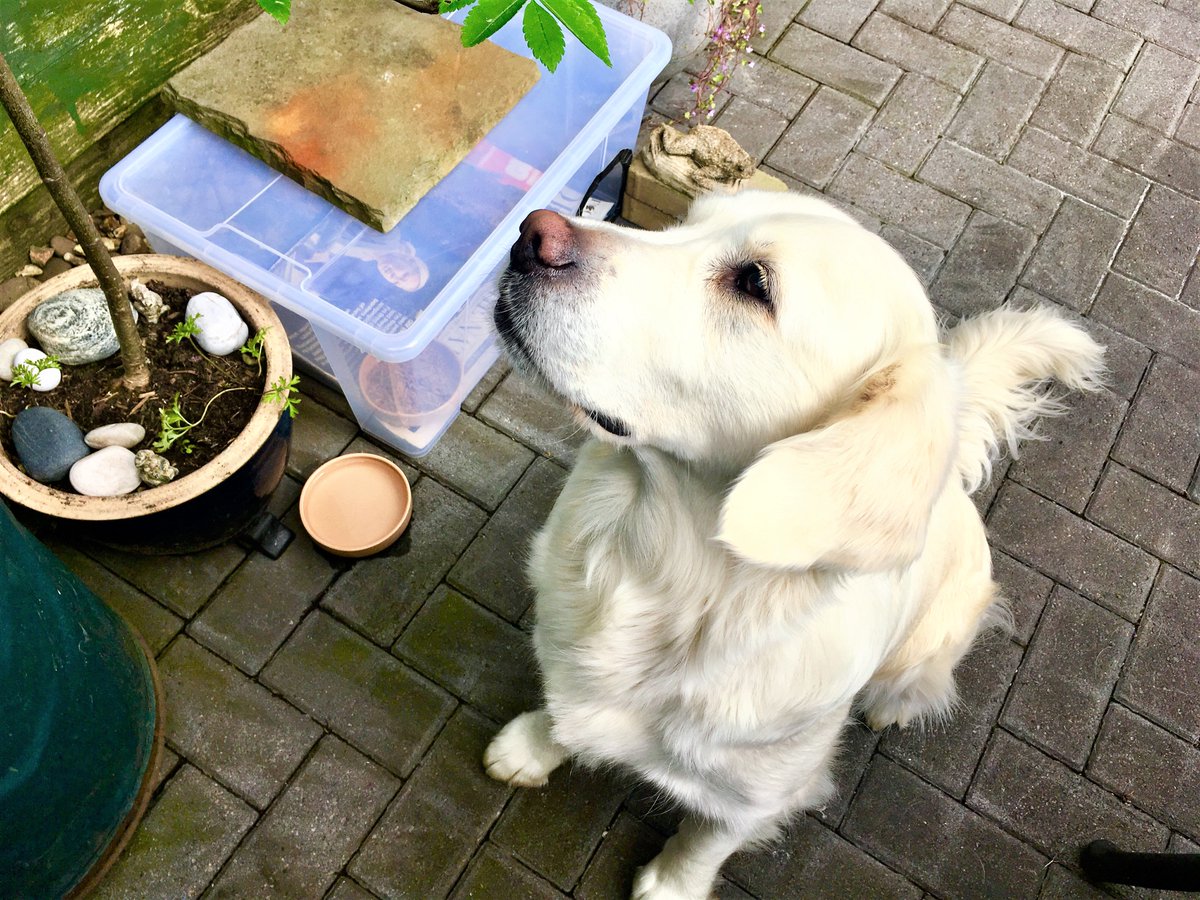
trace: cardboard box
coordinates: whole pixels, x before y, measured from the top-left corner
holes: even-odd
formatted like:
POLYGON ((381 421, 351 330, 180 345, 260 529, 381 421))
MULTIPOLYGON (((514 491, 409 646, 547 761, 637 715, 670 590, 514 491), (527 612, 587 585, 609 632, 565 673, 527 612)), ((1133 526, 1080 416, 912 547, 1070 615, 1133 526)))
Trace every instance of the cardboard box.
MULTIPOLYGON (((621 216, 631 223, 650 230, 660 230, 680 222, 686 214, 694 198, 686 193, 661 182, 653 175, 639 156, 635 156, 630 166, 621 216)), ((784 181, 759 170, 739 188, 779 191, 787 191, 784 181)))

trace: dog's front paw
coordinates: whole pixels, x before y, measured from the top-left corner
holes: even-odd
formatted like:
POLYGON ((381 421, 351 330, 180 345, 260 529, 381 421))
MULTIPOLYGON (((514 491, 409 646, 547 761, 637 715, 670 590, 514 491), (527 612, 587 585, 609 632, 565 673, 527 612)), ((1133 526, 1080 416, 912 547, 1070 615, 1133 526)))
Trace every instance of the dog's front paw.
POLYGON ((650 863, 638 870, 631 895, 631 900, 709 900, 713 895, 706 889, 697 893, 686 890, 664 878, 661 871, 662 866, 661 857, 656 857, 650 863))
POLYGON ((875 731, 882 731, 894 725, 900 728, 906 728, 918 712, 915 705, 901 698, 885 700, 865 712, 865 719, 868 726, 875 731))
POLYGON ((867 724, 874 730, 881 731, 893 725, 903 728, 915 722, 944 720, 948 718, 957 700, 957 693, 949 665, 937 665, 938 659, 924 665, 918 677, 902 688, 886 691, 881 687, 876 689, 864 712, 867 724))
POLYGON ((521 714, 508 723, 491 742, 485 751, 483 763, 488 775, 494 779, 520 787, 538 787, 547 783, 548 775, 567 757, 564 749, 552 740, 549 731, 549 716, 543 711, 521 714))

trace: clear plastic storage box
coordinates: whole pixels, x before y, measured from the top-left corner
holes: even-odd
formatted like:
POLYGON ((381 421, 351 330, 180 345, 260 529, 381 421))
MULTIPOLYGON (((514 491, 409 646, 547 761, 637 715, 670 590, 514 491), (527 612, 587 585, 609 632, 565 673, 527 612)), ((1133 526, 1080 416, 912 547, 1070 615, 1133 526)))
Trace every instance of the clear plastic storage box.
MULTIPOLYGON (((649 87, 670 56, 670 42, 661 32, 604 7, 596 7, 608 35, 611 69, 572 39, 556 73, 546 73, 500 124, 392 230, 385 235, 363 224, 246 153, 183 116, 176 116, 102 177, 100 193, 109 208, 142 226, 156 251, 194 256, 231 275, 274 301, 301 362, 339 384, 364 430, 413 456, 426 453, 454 419, 462 401, 498 356, 491 319, 496 279, 525 214, 543 206, 573 214, 592 181, 621 149, 634 146, 649 87)), ((509 50, 528 56, 517 16, 492 39, 509 50)))

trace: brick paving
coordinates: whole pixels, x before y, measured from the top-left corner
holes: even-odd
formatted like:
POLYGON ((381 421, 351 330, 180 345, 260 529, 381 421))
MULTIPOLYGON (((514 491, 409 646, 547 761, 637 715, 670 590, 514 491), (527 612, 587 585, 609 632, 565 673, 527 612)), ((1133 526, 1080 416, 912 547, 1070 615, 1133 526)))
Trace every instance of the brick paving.
MULTIPOLYGON (((836 799, 790 824, 782 841, 729 861, 719 897, 1106 897, 1079 875, 1079 844, 1100 835, 1137 849, 1195 851, 1200 828, 1200 400, 1200 7, 1192 0, 768 0, 757 67, 738 73, 716 119, 798 191, 823 192, 901 249, 949 316, 1010 302, 1060 304, 1110 346, 1110 390, 1070 401, 1072 412, 976 498, 989 523, 997 577, 1014 604, 1015 632, 985 639, 960 669, 963 708, 949 724, 877 736, 861 725, 847 732, 836 799)), ((531 595, 520 573, 528 540, 546 514, 583 437, 559 407, 499 364, 465 403, 467 411, 428 458, 400 461, 414 482, 415 512, 409 533, 386 554, 356 563, 322 555, 303 534, 275 564, 233 545, 186 557, 155 560, 55 546, 70 566, 135 624, 158 653, 169 705, 166 754, 153 807, 98 897, 490 898, 621 898, 679 815, 627 775, 564 767, 543 790, 513 792, 481 774, 479 755, 499 723, 536 702, 538 684, 528 639, 531 595)), ((362 449, 393 455, 360 434, 338 394, 314 385, 302 409, 286 480, 272 507, 296 527, 295 501, 304 478, 325 458, 362 449)), ((651 98, 652 117, 676 115, 688 96, 682 75, 651 98)))

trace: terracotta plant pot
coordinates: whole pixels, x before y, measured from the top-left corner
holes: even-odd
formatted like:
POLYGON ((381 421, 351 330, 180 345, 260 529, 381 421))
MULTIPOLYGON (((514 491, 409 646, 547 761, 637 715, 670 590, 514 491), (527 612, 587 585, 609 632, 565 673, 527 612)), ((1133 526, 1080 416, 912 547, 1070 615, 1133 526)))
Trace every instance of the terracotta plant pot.
POLYGON ((451 408, 459 402, 462 377, 462 366, 457 356, 443 344, 435 342, 430 344, 420 356, 405 364, 384 363, 371 356, 365 357, 359 371, 359 386, 368 404, 382 422, 390 426, 414 430, 432 422, 443 422, 451 408))
MULTIPOLYGON (((116 497, 90 497, 64 491, 37 482, 23 474, 0 446, 0 493, 19 506, 53 520, 54 524, 79 536, 122 549, 152 553, 191 552, 229 540, 265 508, 269 496, 283 477, 290 442, 291 418, 276 404, 259 404, 246 428, 225 450, 203 467, 166 485, 116 497)), ((246 321, 252 334, 265 327, 264 353, 267 385, 292 376, 292 358, 286 333, 268 300, 198 260, 171 255, 115 256, 114 262, 125 279, 155 280, 196 291, 214 291, 228 298, 246 321)), ((26 317, 39 303, 63 291, 94 285, 96 280, 89 267, 81 266, 46 281, 0 313, 0 341, 13 337, 27 338, 26 317)))

